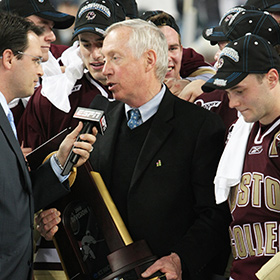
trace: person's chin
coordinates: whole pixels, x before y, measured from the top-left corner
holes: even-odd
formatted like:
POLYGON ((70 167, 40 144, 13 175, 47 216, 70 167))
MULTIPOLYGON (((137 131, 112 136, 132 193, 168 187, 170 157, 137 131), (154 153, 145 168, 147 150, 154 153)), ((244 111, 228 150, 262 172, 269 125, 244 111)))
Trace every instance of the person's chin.
POLYGON ((28 92, 26 92, 25 96, 22 97, 24 98, 29 97, 33 95, 35 91, 35 86, 33 89, 28 92))
POLYGON ((48 54, 45 58, 45 56, 43 56, 42 62, 47 62, 49 58, 48 54))
POLYGON ((243 117, 244 121, 248 123, 255 122, 257 118, 251 114, 246 110, 242 112, 241 113, 243 117))
POLYGON ((168 72, 167 73, 165 77, 165 79, 175 78, 174 71, 172 70, 168 72))
POLYGON ((49 57, 49 54, 47 49, 43 49, 45 50, 42 50, 42 56, 43 60, 41 61, 45 62, 48 61, 49 57))

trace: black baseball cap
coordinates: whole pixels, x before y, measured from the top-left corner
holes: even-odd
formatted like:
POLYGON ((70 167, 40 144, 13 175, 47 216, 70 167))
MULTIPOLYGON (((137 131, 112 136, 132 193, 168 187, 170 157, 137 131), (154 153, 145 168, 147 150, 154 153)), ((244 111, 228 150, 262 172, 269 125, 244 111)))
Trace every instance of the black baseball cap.
POLYGON ((141 16, 139 18, 144 20, 153 22, 156 26, 168 26, 172 28, 180 35, 180 30, 173 16, 161 10, 155 10, 151 11, 147 11, 143 12, 141 16))
POLYGON ((218 63, 218 68, 217 73, 202 86, 202 90, 205 92, 209 92, 218 89, 228 89, 238 84, 249 74, 258 74, 267 73, 272 67, 280 71, 280 57, 272 45, 265 39, 256 35, 249 34, 229 43, 222 51, 218 63))
POLYGON ((49 1, 50 0, 0 0, 0 10, 15 13, 19 15, 19 16, 26 17, 33 15, 49 20, 54 21, 54 28, 59 29, 65 29, 70 27, 75 21, 75 17, 71 15, 64 13, 56 11, 55 9, 49 1))
POLYGON ((247 0, 247 3, 246 1, 245 5, 249 5, 254 6, 262 10, 265 10, 271 12, 280 12, 280 1, 278 0, 247 0))
POLYGON ((106 29, 111 25, 116 22, 120 21, 125 20, 126 15, 124 10, 121 4, 113 0, 88 0, 83 3, 80 7, 77 13, 74 31, 72 38, 73 39, 79 34, 85 32, 91 32, 103 37, 106 29))
POLYGON ((218 26, 209 27, 204 29, 202 33, 202 34, 205 39, 210 41, 211 45, 213 45, 217 44, 217 42, 225 41, 229 41, 229 40, 225 33, 224 28, 224 27, 229 26, 232 22, 232 18, 238 14, 242 12, 247 11, 258 10, 255 7, 246 5, 239 5, 241 6, 236 6, 230 9, 226 12, 225 12, 220 21, 218 26))
POLYGON ((233 15, 227 22, 224 21, 220 27, 221 31, 220 33, 222 34, 218 40, 216 34, 212 35, 210 30, 206 30, 204 34, 204 38, 211 41, 217 40, 218 41, 232 41, 249 33, 253 34, 258 35, 268 40, 274 46, 280 44, 280 27, 277 21, 266 11, 249 10, 245 10, 237 13, 233 15))

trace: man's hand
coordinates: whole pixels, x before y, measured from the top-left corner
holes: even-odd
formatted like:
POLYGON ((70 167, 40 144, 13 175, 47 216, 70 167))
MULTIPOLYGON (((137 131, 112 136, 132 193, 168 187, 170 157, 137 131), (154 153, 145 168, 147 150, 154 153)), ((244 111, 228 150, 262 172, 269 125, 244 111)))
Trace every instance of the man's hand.
POLYGON ((183 79, 178 80, 174 78, 169 78, 164 81, 167 86, 172 93, 182 99, 190 102, 193 103, 197 97, 203 93, 201 87, 205 82, 206 81, 200 79, 192 81, 187 80, 183 79))
POLYGON ((178 79, 180 80, 173 78, 168 78, 170 79, 166 79, 164 82, 169 89, 174 95, 179 96, 179 95, 184 88, 189 84, 190 84, 190 81, 185 79, 178 79))
POLYGON ((172 253, 168 256, 166 256, 159 259, 144 272, 140 275, 145 278, 149 277, 154 273, 158 271, 160 271, 165 274, 166 279, 169 280, 182 280, 182 276, 181 263, 179 256, 175 253, 172 253))
POLYGON ((36 227, 37 230, 45 239, 50 241, 58 230, 58 226, 56 226, 60 223, 61 219, 60 217, 61 213, 56 209, 54 208, 50 208, 52 209, 45 210, 40 213, 35 219, 36 227))
POLYGON ((193 103, 197 97, 203 93, 201 86, 206 82, 203 80, 197 79, 199 80, 195 80, 190 83, 179 93, 178 97, 182 99, 190 102, 193 103))
POLYGON ((97 130, 94 126, 94 129, 93 127, 92 134, 81 134, 79 138, 83 141, 76 141, 77 138, 83 126, 83 122, 79 122, 78 126, 69 134, 67 135, 61 144, 57 153, 57 157, 62 166, 64 166, 64 165, 73 145, 74 147, 73 152, 78 155, 80 155, 78 162, 73 166, 78 167, 85 163, 88 159, 90 155, 90 153, 93 149, 92 146, 96 140, 97 130))
POLYGON ((21 149, 25 159, 26 161, 26 155, 32 152, 32 148, 28 147, 24 147, 24 142, 22 142, 21 147, 21 149))

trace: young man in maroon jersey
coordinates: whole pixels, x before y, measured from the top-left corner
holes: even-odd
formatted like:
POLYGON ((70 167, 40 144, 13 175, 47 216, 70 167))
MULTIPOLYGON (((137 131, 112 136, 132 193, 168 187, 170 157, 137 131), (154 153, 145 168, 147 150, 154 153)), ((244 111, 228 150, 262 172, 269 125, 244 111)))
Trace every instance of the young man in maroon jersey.
POLYGON ((43 80, 42 85, 37 89, 32 97, 29 101, 17 129, 20 142, 24 142, 25 147, 35 148, 42 144, 67 127, 75 127, 78 120, 72 117, 78 107, 88 107, 95 96, 100 94, 106 97, 112 97, 111 93, 103 86, 106 82, 105 77, 102 73, 104 63, 101 51, 103 40, 103 34, 108 26, 117 21, 125 20, 125 14, 123 8, 116 2, 112 0, 89 0, 80 5, 77 15, 74 30, 73 39, 77 38, 79 42, 79 46, 70 58, 70 63, 63 74, 51 76, 43 80))
MULTIPOLYGON (((217 68, 220 54, 225 46, 231 41, 243 36, 248 33, 258 35, 265 38, 270 41, 271 45, 277 47, 280 43, 280 28, 276 20, 267 12, 247 9, 238 6, 231 9, 223 16, 218 26, 205 28, 203 32, 203 36, 206 40, 210 41, 211 45, 218 45, 219 48, 215 55, 215 66, 217 68)), ((228 103, 228 98, 224 90, 219 89, 209 93, 205 92, 196 98, 194 103, 212 111, 220 115, 227 127, 230 127, 234 121, 236 121, 238 114, 235 108, 229 108, 228 103)))
POLYGON ((191 48, 183 48, 181 41, 181 37, 180 30, 174 18, 169 14, 161 10, 155 10, 151 11, 147 11, 142 14, 140 18, 144 19, 144 20, 153 22, 164 34, 167 40, 168 46, 168 71, 165 77, 165 83, 171 91, 175 95, 190 102, 194 102, 194 97, 202 93, 201 86, 210 78, 215 74, 215 70, 210 64, 205 61, 203 56, 191 48))
POLYGON ((256 274, 264 264, 268 262, 279 250, 280 201, 279 197, 280 181, 280 149, 280 85, 279 81, 280 61, 279 55, 267 40, 255 35, 247 35, 227 44, 221 53, 218 63, 218 72, 203 87, 204 92, 209 92, 215 89, 226 89, 229 99, 229 106, 238 110, 242 115, 236 123, 221 158, 215 179, 215 191, 217 204, 229 198, 229 202, 233 219, 230 228, 230 235, 233 255, 234 259, 231 270, 231 280, 258 280, 256 274))
MULTIPOLYGON (((43 62, 42 66, 44 71, 44 76, 47 76, 47 68, 58 71, 60 71, 60 64, 56 60, 61 57, 61 53, 69 46, 52 44, 57 40, 53 29, 67 29, 74 23, 75 17, 71 15, 57 11, 52 5, 49 0, 4 0, 0 2, 0 10, 10 13, 14 13, 31 21, 36 25, 42 28, 43 32, 40 37, 43 62)), ((9 103, 9 107, 12 111, 14 115, 16 125, 17 125, 23 113, 29 98, 18 98, 9 103)), ((40 84, 39 82, 36 87, 40 84)))

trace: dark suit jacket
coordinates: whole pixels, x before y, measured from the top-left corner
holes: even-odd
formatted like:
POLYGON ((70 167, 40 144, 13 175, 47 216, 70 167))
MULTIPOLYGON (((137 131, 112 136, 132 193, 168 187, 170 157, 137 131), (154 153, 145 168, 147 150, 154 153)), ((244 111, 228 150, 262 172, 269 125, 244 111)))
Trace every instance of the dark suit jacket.
MULTIPOLYGON (((154 253, 160 257, 175 252, 180 256, 182 262, 184 279, 197 279, 209 280, 208 268, 212 269, 216 256, 222 256, 217 265, 226 265, 229 250, 228 227, 230 220, 230 215, 226 204, 216 206, 214 198, 214 191, 213 180, 220 155, 223 149, 224 137, 224 126, 219 116, 204 109, 176 97, 167 89, 159 108, 152 121, 150 129, 136 163, 129 190, 127 194, 128 229, 134 240, 145 239, 154 253), (161 166, 157 167, 157 162, 161 160, 161 166)), ((120 102, 107 103, 103 101, 106 106, 101 105, 105 110, 108 127, 104 136, 100 136, 96 143, 91 158, 92 168, 100 173, 109 189, 113 166, 114 148, 118 135, 119 127, 124 115, 124 104, 120 102)), ((98 104, 98 99, 103 97, 96 97, 92 105, 98 104)))
POLYGON ((34 172, 30 174, 20 148, 20 146, 14 135, 8 120, 1 106, 0 107, 0 153, 1 157, 0 166, 0 279, 23 279, 21 280, 31 279, 33 248, 33 229, 34 211, 37 211, 61 196, 68 193, 68 187, 61 184, 52 170, 49 162, 47 162, 34 172))

